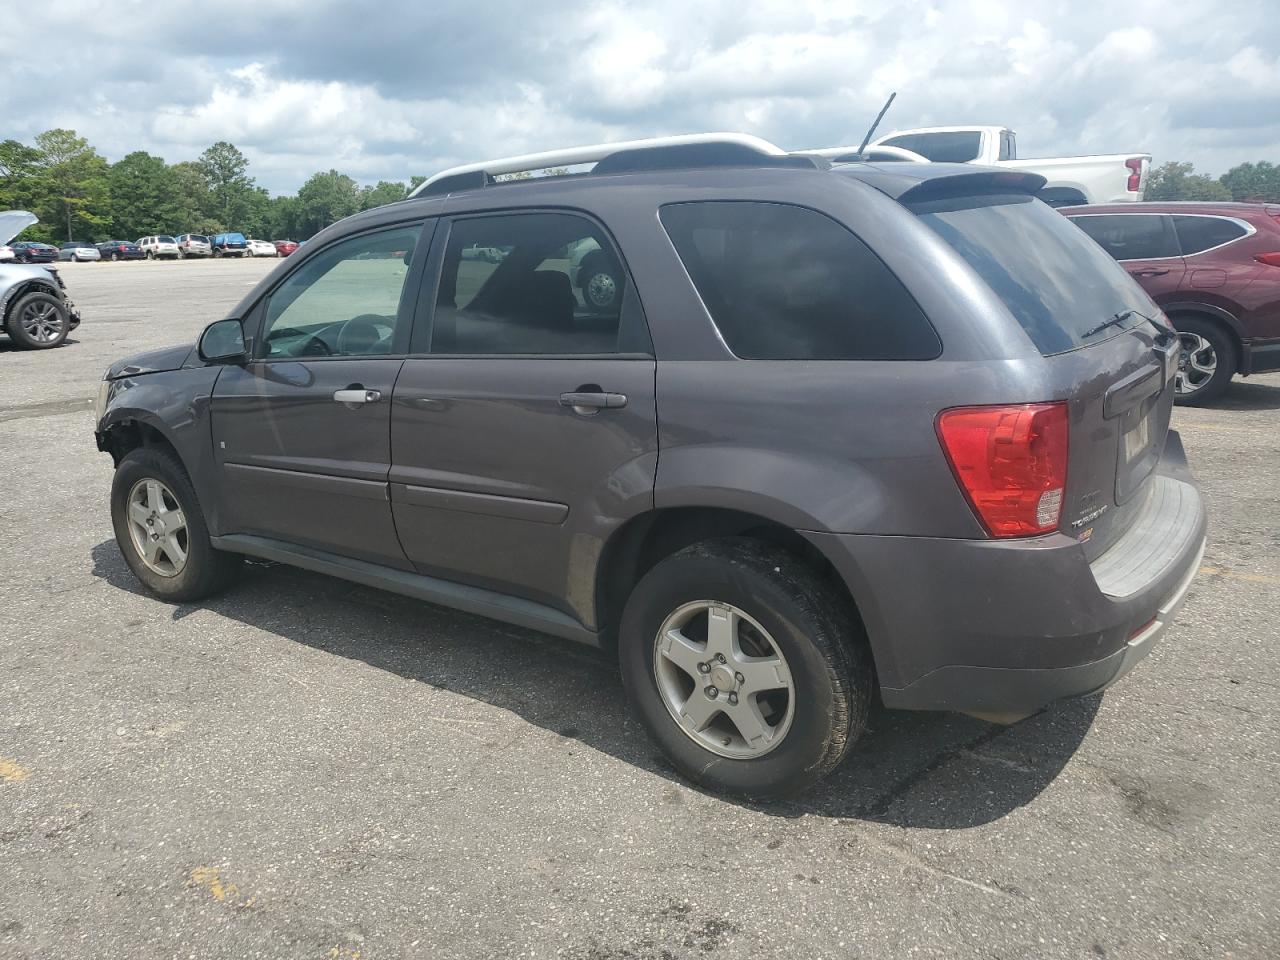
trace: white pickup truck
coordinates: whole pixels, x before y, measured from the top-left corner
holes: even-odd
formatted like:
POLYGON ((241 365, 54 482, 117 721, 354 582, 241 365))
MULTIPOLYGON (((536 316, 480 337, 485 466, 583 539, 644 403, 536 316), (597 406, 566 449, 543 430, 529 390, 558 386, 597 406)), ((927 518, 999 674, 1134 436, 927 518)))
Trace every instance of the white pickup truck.
MULTIPOLYGON (((870 159, 899 159, 903 160, 969 163, 1011 168, 1041 174, 1048 182, 1039 196, 1053 206, 1141 201, 1152 156, 1143 153, 1036 159, 1017 159, 1015 131, 1000 126, 946 126, 895 131, 873 141, 864 153, 870 159)), ((839 151, 856 152, 856 148, 830 148, 817 152, 834 157, 839 151)))

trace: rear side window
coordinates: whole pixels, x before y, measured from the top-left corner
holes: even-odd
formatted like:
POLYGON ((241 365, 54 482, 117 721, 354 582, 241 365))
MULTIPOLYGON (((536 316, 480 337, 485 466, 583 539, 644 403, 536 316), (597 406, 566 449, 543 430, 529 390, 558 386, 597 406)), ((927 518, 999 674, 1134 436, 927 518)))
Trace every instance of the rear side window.
POLYGON ((1155 316, 1157 308, 1124 269, 1057 212, 1039 200, 1024 194, 946 199, 909 206, 919 219, 941 236, 965 260, 1003 302, 1044 356, 1099 342, 1143 322, 1142 316, 1155 316), (1131 309, 1137 313, 1114 325, 1099 328, 1102 323, 1131 309))
POLYGON ((662 223, 724 341, 734 354, 745 359, 889 360, 928 360, 940 355, 942 345, 929 322, 900 281, 864 242, 828 217, 803 207, 763 202, 715 201, 667 205, 659 211, 662 223))
POLYGON ((1211 216, 1174 215, 1172 220, 1183 255, 1193 255, 1244 237, 1249 232, 1241 223, 1227 218, 1211 216))
POLYGON ((1072 218, 1073 222, 1117 260, 1155 259, 1180 256, 1168 217, 1160 215, 1118 214, 1114 215, 1087 215, 1072 218))
POLYGON ((956 162, 961 163, 973 161, 978 157, 981 146, 981 133, 976 131, 970 132, 960 131, 901 135, 885 140, 882 144, 903 148, 919 154, 934 162, 956 162))

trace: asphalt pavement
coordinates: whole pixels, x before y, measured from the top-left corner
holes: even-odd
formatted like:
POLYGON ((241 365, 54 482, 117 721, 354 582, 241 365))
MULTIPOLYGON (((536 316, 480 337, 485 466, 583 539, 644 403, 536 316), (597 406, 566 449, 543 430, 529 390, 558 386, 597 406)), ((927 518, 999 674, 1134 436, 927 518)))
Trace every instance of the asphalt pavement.
POLYGON ((1173 416, 1212 512, 1205 564, 1174 627, 1148 659, 1105 697, 1063 703, 1009 729, 954 715, 872 713, 871 728, 844 765, 817 790, 787 804, 757 807, 698 792, 667 767, 626 712, 616 670, 605 657, 568 643, 289 568, 254 565, 235 589, 207 603, 173 607, 144 595, 120 558, 107 514, 111 461, 93 447, 91 403, 104 368, 120 355, 187 340, 231 309, 273 261, 61 265, 85 322, 62 349, 32 353, 0 349, 0 958, 575 958, 641 960, 688 958, 1268 958, 1280 955, 1280 375, 1238 380, 1221 403, 1173 416))

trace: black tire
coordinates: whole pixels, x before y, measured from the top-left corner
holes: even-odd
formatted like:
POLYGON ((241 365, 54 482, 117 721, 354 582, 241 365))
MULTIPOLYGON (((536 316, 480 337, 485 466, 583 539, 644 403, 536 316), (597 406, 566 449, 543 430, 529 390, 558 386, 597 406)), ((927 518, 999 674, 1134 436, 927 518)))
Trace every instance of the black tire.
POLYGON ((727 538, 695 544, 661 561, 640 580, 626 603, 619 630, 619 657, 623 681, 631 708, 666 756, 683 775, 710 790, 757 799, 775 799, 803 791, 834 769, 863 731, 872 694, 872 669, 866 644, 852 614, 831 586, 796 554, 750 538, 727 538), (735 605, 764 628, 783 657, 793 679, 791 726, 777 745, 761 756, 744 759, 724 757, 705 747, 676 722, 661 695, 654 666, 657 635, 669 615, 698 599, 735 605))
POLYGON ((118 546, 130 569, 149 591, 160 599, 175 603, 197 601, 224 589, 234 578, 240 567, 240 556, 215 550, 210 543, 208 530, 198 498, 185 470, 172 453, 156 448, 138 448, 127 454, 116 468, 111 491, 111 516, 118 546), (150 569, 139 554, 129 532, 128 497, 135 484, 144 479, 158 479, 174 496, 186 519, 187 556, 185 566, 176 576, 163 576, 150 569))
POLYGON ((155 255, 154 251, 146 251, 146 259, 151 260, 155 260, 155 255))
POLYGON ((112 252, 109 258, 111 262, 119 262, 120 256, 118 252, 112 252))
POLYGON ((38 290, 26 294, 17 299, 10 308, 5 328, 13 343, 21 348, 30 350, 49 349, 59 346, 65 341, 70 331, 69 317, 64 302, 56 296, 43 290, 38 290), (41 326, 46 330, 55 323, 58 329, 46 339, 29 332, 23 322, 24 315, 30 310, 43 311, 49 315, 50 323, 41 326))
MULTIPOLYGON (((1220 323, 1195 315, 1176 315, 1170 318, 1179 334, 1187 334, 1179 360, 1180 370, 1190 362, 1187 347, 1190 336, 1198 337, 1209 345, 1216 363, 1216 369, 1210 378, 1192 392, 1175 394, 1175 404, 1186 406, 1199 406, 1217 399, 1229 386, 1233 377, 1239 370, 1239 352, 1231 334, 1220 323)), ((1199 356, 1205 357, 1203 349, 1199 356)))
POLYGON ((215 258, 221 258, 223 255, 221 249, 215 247, 212 252, 212 256, 215 258))

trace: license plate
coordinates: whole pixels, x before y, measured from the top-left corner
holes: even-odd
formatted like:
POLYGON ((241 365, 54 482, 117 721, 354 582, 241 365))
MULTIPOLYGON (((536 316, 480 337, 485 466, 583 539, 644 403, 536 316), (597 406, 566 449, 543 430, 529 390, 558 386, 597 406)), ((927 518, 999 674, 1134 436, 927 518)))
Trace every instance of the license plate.
POLYGON ((1126 463, 1131 463, 1145 452, 1149 444, 1150 432, 1150 412, 1143 416, 1135 426, 1124 434, 1123 442, 1126 463))

